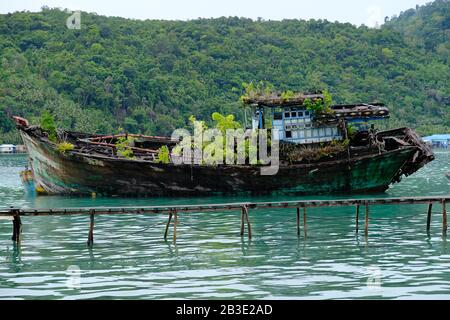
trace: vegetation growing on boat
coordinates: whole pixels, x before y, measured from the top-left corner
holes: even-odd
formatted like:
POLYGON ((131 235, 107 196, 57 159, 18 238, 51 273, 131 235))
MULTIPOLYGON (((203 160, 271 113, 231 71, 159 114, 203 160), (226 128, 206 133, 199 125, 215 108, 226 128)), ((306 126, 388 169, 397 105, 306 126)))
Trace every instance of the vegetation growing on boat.
POLYGON ((242 102, 247 99, 252 99, 264 97, 267 97, 271 95, 273 89, 273 85, 270 82, 266 81, 260 81, 255 84, 253 81, 249 83, 244 82, 243 81, 242 86, 244 89, 244 94, 240 97, 240 101, 242 101, 242 102))
POLYGON ((72 151, 74 149, 74 145, 73 144, 66 141, 64 141, 57 144, 57 149, 60 153, 64 154, 69 151, 72 151))
POLYGON ((320 147, 314 148, 309 148, 304 146, 292 144, 282 146, 280 151, 284 155, 283 157, 290 163, 305 161, 311 162, 312 161, 317 161, 327 157, 329 158, 333 158, 346 151, 349 144, 348 138, 343 140, 333 140, 332 142, 328 143, 321 144, 320 147))
MULTIPOLYGON (((231 114, 227 115, 224 115, 218 112, 214 112, 211 116, 214 124, 213 128, 209 128, 204 121, 197 120, 195 116, 191 115, 189 119, 194 128, 194 132, 199 132, 200 130, 204 132, 209 129, 215 129, 220 131, 222 139, 217 135, 209 137, 211 139, 203 139, 200 144, 195 138, 191 143, 191 148, 197 148, 202 150, 205 162, 209 164, 215 164, 220 156, 219 153, 223 154, 223 160, 225 161, 227 155, 226 150, 226 131, 229 130, 241 129, 242 127, 240 123, 235 120, 235 116, 231 114), (223 150, 216 152, 221 149, 215 147, 221 145, 223 150)), ((172 152, 174 155, 181 156, 182 150, 182 146, 181 143, 172 148, 172 152)), ((248 154, 248 141, 246 141, 246 151, 248 154)), ((237 155, 235 150, 233 155, 236 159, 237 155)))
POLYGON ((290 90, 288 90, 286 91, 281 94, 281 98, 284 100, 288 100, 294 98, 295 96, 294 92, 290 90))
POLYGON ((157 159, 156 162, 159 163, 168 164, 170 161, 169 151, 168 147, 164 145, 158 149, 157 159))
POLYGON ((131 148, 133 145, 134 140, 132 137, 128 136, 129 137, 120 137, 118 138, 116 143, 115 144, 117 152, 117 154, 127 159, 131 159, 131 160, 135 159, 135 157, 132 149, 131 148))
POLYGON ((357 129, 354 125, 350 123, 350 124, 347 125, 347 132, 349 139, 352 139, 357 133, 357 129))
POLYGON ((304 104, 307 110, 312 111, 316 113, 330 113, 331 111, 332 99, 331 94, 327 91, 326 90, 322 92, 323 96, 323 99, 314 99, 312 102, 311 99, 305 99, 304 104))
POLYGON ((231 129, 237 129, 241 128, 241 124, 239 122, 235 121, 235 116, 231 114, 226 116, 221 114, 217 112, 215 112, 211 115, 212 119, 215 123, 215 128, 221 131, 224 136, 225 136, 226 132, 226 130, 231 129))
POLYGON ((50 141, 55 142, 57 141, 57 134, 55 122, 54 117, 47 111, 43 111, 45 112, 41 115, 40 124, 40 128, 45 132, 46 132, 50 141))
MULTIPOLYGON (((297 93, 291 90, 287 90, 280 93, 274 90, 274 85, 267 81, 260 81, 255 84, 253 81, 249 83, 243 82, 242 86, 244 89, 244 94, 240 96, 240 101, 245 104, 246 101, 258 100, 262 100, 277 97, 281 98, 285 102, 295 100, 303 95, 302 93, 297 93)), ((331 104, 331 97, 327 92, 329 100, 327 100, 327 105, 330 106, 331 104)), ((319 99, 321 102, 323 101, 319 99)))

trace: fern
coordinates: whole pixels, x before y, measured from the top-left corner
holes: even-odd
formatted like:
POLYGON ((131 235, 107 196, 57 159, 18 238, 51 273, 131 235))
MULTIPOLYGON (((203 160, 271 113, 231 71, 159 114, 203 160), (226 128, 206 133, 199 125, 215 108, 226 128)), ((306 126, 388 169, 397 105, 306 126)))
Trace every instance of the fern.
POLYGON ((60 153, 64 154, 68 151, 72 151, 74 149, 74 145, 68 142, 64 141, 58 144, 57 145, 57 149, 60 153))

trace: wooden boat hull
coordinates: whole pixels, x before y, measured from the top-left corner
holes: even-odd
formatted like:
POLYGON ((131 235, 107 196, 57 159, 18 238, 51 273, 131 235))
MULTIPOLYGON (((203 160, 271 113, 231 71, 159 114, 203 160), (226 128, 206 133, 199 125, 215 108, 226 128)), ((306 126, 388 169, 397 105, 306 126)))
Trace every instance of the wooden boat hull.
POLYGON ((361 192, 380 192, 385 190, 402 175, 402 168, 417 152, 418 148, 414 146, 407 146, 375 155, 310 164, 280 166, 278 173, 272 176, 260 175, 260 166, 232 166, 228 165, 214 166, 159 164, 147 161, 122 159, 83 154, 76 152, 61 154, 47 141, 31 134, 24 130, 19 130, 28 152, 36 183, 50 194, 93 194, 109 196, 116 195, 129 196, 184 195, 234 194, 239 193, 262 194, 272 193, 319 194, 361 192))

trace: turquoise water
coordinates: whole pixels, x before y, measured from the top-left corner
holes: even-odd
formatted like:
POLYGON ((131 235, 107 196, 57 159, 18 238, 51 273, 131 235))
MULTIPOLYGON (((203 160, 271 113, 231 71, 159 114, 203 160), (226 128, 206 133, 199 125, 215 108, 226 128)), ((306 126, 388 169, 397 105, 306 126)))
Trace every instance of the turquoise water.
MULTIPOLYGON (((0 220, 0 298, 35 299, 90 299, 94 298, 165 299, 181 298, 194 299, 316 299, 381 298, 392 299, 431 298, 450 298, 450 250, 446 239, 441 236, 441 207, 435 206, 430 236, 426 233, 426 205, 371 207, 369 238, 354 233, 354 208, 322 208, 308 210, 308 237, 297 238, 295 209, 250 211, 253 233, 253 240, 239 237, 240 212, 180 214, 177 243, 162 240, 166 216, 104 216, 96 218, 94 247, 90 250, 86 245, 89 217, 23 217, 23 240, 19 249, 11 241, 12 221, 0 220)), ((1 155, 0 160, 0 206, 45 207, 113 205, 142 205, 280 200, 282 197, 238 197, 127 199, 116 198, 30 197, 24 195, 18 174, 27 163, 24 155, 1 155)), ((450 152, 438 151, 436 160, 377 197, 440 195, 450 194, 450 182, 443 174, 450 171, 450 152)))

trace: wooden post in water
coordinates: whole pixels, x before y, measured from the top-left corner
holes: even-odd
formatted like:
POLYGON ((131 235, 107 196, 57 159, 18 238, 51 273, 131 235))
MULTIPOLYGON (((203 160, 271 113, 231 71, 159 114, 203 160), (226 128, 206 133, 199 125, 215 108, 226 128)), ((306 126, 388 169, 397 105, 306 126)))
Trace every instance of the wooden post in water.
POLYGON ((369 205, 367 200, 365 203, 365 236, 368 236, 369 218, 369 205))
POLYGON ((169 216, 168 221, 166 225, 164 236, 165 241, 167 238, 170 225, 172 218, 172 212, 169 212, 169 216))
POLYGON ((446 202, 444 198, 442 201, 442 211, 443 215, 442 219, 443 227, 442 225, 443 231, 442 229, 443 235, 444 236, 446 236, 447 232, 447 217, 446 206, 446 202))
POLYGON ((242 206, 241 213, 241 221, 240 236, 243 237, 244 233, 244 227, 245 211, 245 206, 242 206))
POLYGON ((356 207, 356 217, 355 226, 356 224, 355 229, 356 233, 358 233, 359 229, 359 216, 360 208, 359 203, 356 207))
POLYGON ((427 219, 427 233, 431 232, 430 231, 431 220, 432 208, 432 203, 430 202, 428 206, 427 219))
POLYGON ((12 210, 13 214, 13 234, 11 239, 17 244, 20 244, 21 238, 22 225, 20 215, 20 210, 16 209, 15 209, 12 210))
POLYGON ((244 206, 245 210, 245 214, 247 225, 247 229, 249 241, 252 237, 251 224, 250 225, 249 214, 248 207, 246 206, 244 206))
POLYGON ((174 243, 176 242, 177 234, 177 226, 178 220, 177 216, 177 212, 175 209, 174 214, 174 220, 173 235, 173 239, 174 243))
POLYGON ((251 239, 252 235, 251 228, 251 224, 250 224, 248 208, 246 205, 242 205, 241 210, 241 223, 240 234, 242 238, 244 235, 245 227, 245 223, 247 223, 248 238, 251 239))
POLYGON ((94 239, 93 235, 94 227, 94 218, 95 210, 91 209, 93 210, 90 210, 90 224, 88 238, 87 245, 91 247, 92 246, 93 246, 94 239))
POLYGON ((307 236, 307 225, 306 210, 307 212, 306 207, 303 207, 303 215, 304 231, 304 235, 306 239, 307 236))
POLYGON ((296 218, 297 226, 297 234, 299 238, 300 234, 300 208, 298 207, 296 208, 297 212, 297 220, 296 218))

